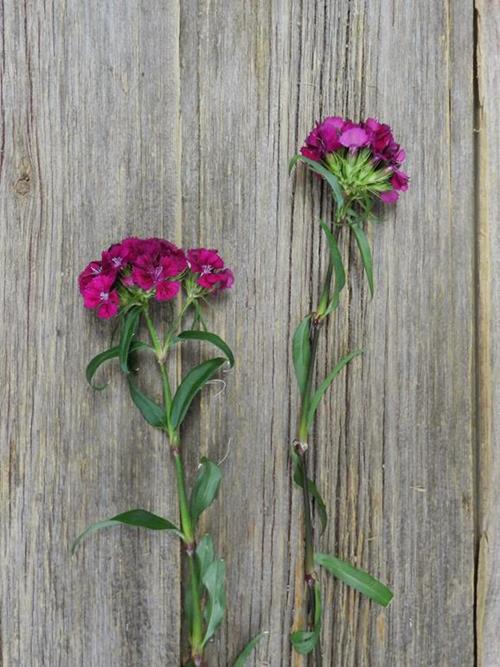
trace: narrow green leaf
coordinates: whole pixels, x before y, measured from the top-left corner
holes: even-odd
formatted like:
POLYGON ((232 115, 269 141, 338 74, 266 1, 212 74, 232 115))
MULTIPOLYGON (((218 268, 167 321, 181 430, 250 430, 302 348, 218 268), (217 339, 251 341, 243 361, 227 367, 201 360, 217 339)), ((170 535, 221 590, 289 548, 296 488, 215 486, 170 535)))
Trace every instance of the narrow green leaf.
MULTIPOLYGON (((325 531, 327 524, 328 518, 325 504, 317 487, 313 480, 307 477, 309 495, 314 499, 321 525, 321 535, 325 531)), ((291 451, 292 461, 294 472, 293 478, 295 483, 301 488, 303 488, 304 480, 304 471, 302 461, 296 451, 292 447, 291 451)))
MULTIPOLYGON (((119 357, 119 346, 114 347, 110 348, 95 356, 89 363, 86 368, 86 372, 85 373, 87 381, 93 389, 98 390, 104 389, 108 383, 97 385, 92 384, 93 377, 101 365, 105 362, 111 359, 119 357)), ((141 349, 146 349, 151 350, 150 346, 141 341, 132 341, 129 352, 137 351, 141 349)))
POLYGON ((225 599, 225 565, 224 560, 220 559, 212 562, 208 567, 202 580, 202 582, 208 594, 206 609, 207 626, 205 636, 202 643, 203 647, 209 639, 214 635, 221 623, 224 616, 226 600, 225 599))
POLYGON ((120 333, 119 352, 120 369, 127 375, 130 371, 128 365, 128 360, 131 343, 139 324, 141 309, 139 308, 132 308, 127 314, 122 323, 120 333))
POLYGON ((133 401, 147 422, 151 425, 157 428, 161 428, 165 426, 165 421, 166 421, 164 408, 158 405, 139 389, 135 381, 131 376, 128 376, 128 384, 131 397, 133 401))
POLYGON ((183 421, 191 403, 195 396, 202 388, 213 376, 222 364, 226 362, 225 358, 218 357, 206 361, 196 366, 188 372, 177 389, 173 399, 171 411, 171 424, 173 429, 177 429, 183 421))
POLYGON ((142 509, 134 509, 117 515, 109 519, 91 524, 75 541, 71 551, 73 555, 78 547, 85 537, 101 529, 122 524, 143 527, 152 530, 166 530, 173 531, 183 539, 183 536, 179 529, 171 522, 161 517, 142 509))
POLYGON ((299 324, 294 333, 292 343, 292 354, 296 377, 301 396, 304 396, 306 389, 308 373, 311 356, 310 333, 310 316, 308 315, 299 324))
POLYGON ((181 340, 197 340, 210 342, 225 354, 230 365, 232 368, 234 365, 234 356, 231 350, 225 341, 217 335, 213 333, 201 330, 187 330, 178 334, 177 338, 181 340))
POLYGON ((338 306, 340 293, 345 286, 346 278, 341 254, 335 237, 327 225, 322 221, 319 222, 327 238, 329 246, 330 252, 331 263, 333 267, 335 278, 335 282, 333 294, 325 314, 327 315, 338 306))
POLYGON ((388 606, 394 596, 390 589, 366 572, 353 566, 349 563, 327 554, 317 553, 315 556, 315 562, 320 566, 326 569, 337 578, 384 607, 388 606))
POLYGON ((217 465, 208 459, 202 458, 200 468, 192 490, 190 501, 190 514, 195 525, 202 512, 210 506, 215 499, 217 494, 222 477, 222 473, 217 465))
POLYGON ((244 667, 253 650, 261 640, 265 636, 269 633, 265 631, 258 634, 251 640, 247 644, 239 655, 234 663, 233 667, 244 667))
POLYGON ((201 580, 204 577, 209 565, 215 560, 215 555, 214 546, 212 538, 209 534, 205 534, 198 543, 196 550, 196 555, 201 580))
POLYGON ((365 233, 359 223, 352 223, 350 226, 354 234, 360 253, 363 265, 368 281, 371 296, 373 296, 374 291, 373 268, 372 256, 368 240, 365 233))
POLYGON ((320 162, 315 161, 299 154, 296 161, 299 161, 307 165, 311 170, 320 175, 326 180, 332 191, 332 193, 338 207, 342 207, 344 203, 344 198, 342 189, 335 175, 331 172, 320 162))
POLYGON ((321 594, 319 584, 315 582, 314 594, 315 592, 315 609, 314 630, 312 631, 303 630, 292 633, 291 638, 291 642, 295 650, 301 655, 305 655, 313 651, 319 639, 321 627, 322 608, 321 601, 321 594))
POLYGON ((291 174, 300 158, 300 154, 296 154, 290 159, 288 167, 288 171, 289 175, 291 174))
POLYGON ((335 378, 346 365, 354 358, 362 354, 362 350, 355 350, 342 358, 321 384, 311 398, 309 403, 306 422, 308 430, 311 428, 317 408, 322 398, 332 383, 335 378))

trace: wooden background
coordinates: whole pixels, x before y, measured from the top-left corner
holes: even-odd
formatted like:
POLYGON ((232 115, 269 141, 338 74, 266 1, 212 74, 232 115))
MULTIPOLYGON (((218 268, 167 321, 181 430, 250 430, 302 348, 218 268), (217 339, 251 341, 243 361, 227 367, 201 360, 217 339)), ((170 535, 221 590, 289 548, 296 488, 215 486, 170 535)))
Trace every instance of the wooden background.
POLYGON ((273 667, 304 664, 291 656, 288 637, 296 591, 297 560, 299 495, 290 485, 288 450, 298 403, 290 365, 290 332, 307 310, 327 254, 317 220, 330 214, 329 196, 303 170, 289 179, 286 165, 315 119, 328 114, 375 115, 389 122, 407 151, 412 188, 370 233, 376 265, 376 295, 371 302, 349 237, 341 238, 350 275, 341 310, 322 338, 322 374, 347 349, 362 346, 367 355, 351 364, 320 411, 313 443, 313 463, 330 512, 329 528, 319 545, 372 571, 395 589, 395 601, 386 612, 325 577, 324 665, 359 667, 498 667, 500 663, 500 443, 500 323, 499 152, 498 135, 500 10, 496 0, 393 2, 389 0, 318 1, 2 0, 0 181, 2 280, 0 582, 2 667, 175 667, 180 661, 179 547, 175 540, 130 529, 107 531, 87 542, 74 560, 67 553, 72 540, 89 522, 138 505, 174 518, 173 480, 164 443, 131 408, 124 384, 116 368, 106 393, 93 394, 82 378, 87 360, 107 345, 110 327, 84 312, 76 288, 77 273, 104 247, 128 234, 165 236, 179 243, 218 247, 236 271, 236 287, 210 316, 212 327, 231 343, 238 361, 223 395, 206 392, 185 433, 192 470, 199 451, 223 462, 224 489, 206 521, 228 566, 229 611, 210 653, 210 666, 227 667, 252 633, 269 630, 249 665, 273 667))

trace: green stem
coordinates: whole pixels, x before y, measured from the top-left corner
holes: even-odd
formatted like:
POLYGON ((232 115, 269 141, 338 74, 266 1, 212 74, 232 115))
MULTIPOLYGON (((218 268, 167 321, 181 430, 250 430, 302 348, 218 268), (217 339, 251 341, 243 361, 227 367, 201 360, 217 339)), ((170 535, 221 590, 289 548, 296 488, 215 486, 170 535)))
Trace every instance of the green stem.
MULTIPOLYGON (((315 614, 315 602, 314 583, 316 579, 314 557, 314 538, 311 511, 311 502, 308 485, 307 452, 307 442, 308 436, 307 419, 318 344, 319 330, 321 323, 313 314, 311 322, 311 353, 306 382, 306 386, 301 405, 298 433, 299 445, 296 447, 302 469, 303 479, 302 492, 303 496, 304 540, 304 572, 307 589, 307 610, 308 628, 313 629, 315 614)), ((321 667, 321 655, 319 642, 315 648, 315 661, 316 667, 321 667)))
POLYGON ((168 350, 171 340, 175 333, 182 323, 184 316, 189 308, 194 301, 189 297, 181 308, 178 314, 167 333, 163 345, 163 350, 165 354, 168 350))
POLYGON ((166 357, 166 352, 168 352, 168 348, 162 348, 161 342, 157 331, 151 319, 147 306, 144 309, 144 315, 150 338, 160 369, 162 380, 163 399, 165 408, 166 418, 168 429, 169 437, 174 437, 174 434, 170 430, 169 421, 172 399, 172 393, 167 370, 165 365, 166 357))
POLYGON ((185 551, 188 561, 192 606, 192 625, 190 631, 190 640, 192 652, 192 658, 195 665, 200 665, 203 657, 203 620, 200 590, 200 583, 196 563, 194 563, 196 547, 193 524, 189 509, 186 487, 186 483, 184 467, 178 447, 179 442, 178 435, 171 445, 171 449, 174 460, 177 485, 179 510, 181 522, 181 528, 186 540, 185 551))

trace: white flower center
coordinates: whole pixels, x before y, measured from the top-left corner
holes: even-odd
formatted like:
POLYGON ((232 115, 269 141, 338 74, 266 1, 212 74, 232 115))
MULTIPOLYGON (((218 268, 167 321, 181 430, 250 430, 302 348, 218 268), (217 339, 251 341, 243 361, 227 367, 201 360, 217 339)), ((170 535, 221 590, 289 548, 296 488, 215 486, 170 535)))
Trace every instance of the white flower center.
POLYGON ((100 295, 100 300, 103 301, 107 301, 109 298, 109 293, 107 292, 101 292, 100 295))

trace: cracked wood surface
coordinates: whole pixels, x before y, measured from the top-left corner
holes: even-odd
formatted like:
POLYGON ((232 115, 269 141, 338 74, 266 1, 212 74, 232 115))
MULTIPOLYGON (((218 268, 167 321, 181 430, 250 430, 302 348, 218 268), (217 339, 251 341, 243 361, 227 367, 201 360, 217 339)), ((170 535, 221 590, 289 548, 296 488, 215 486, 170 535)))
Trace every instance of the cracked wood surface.
POLYGON ((237 285, 211 313, 211 326, 232 345, 238 362, 223 395, 207 391, 187 426, 184 439, 192 475, 200 452, 223 462, 224 488, 204 520, 228 565, 228 614, 208 656, 211 667, 228 667, 245 641, 261 628, 270 631, 248 664, 258 666, 306 665, 290 651, 288 638, 295 603, 301 598, 298 519, 301 496, 291 488, 288 452, 298 405, 290 358, 291 331, 310 307, 327 254, 317 221, 330 215, 330 201, 320 184, 302 169, 289 179, 286 165, 314 121, 325 114, 374 115, 388 121, 407 150, 411 188, 369 233, 375 259, 376 293, 370 301, 352 241, 340 235, 350 280, 338 314, 321 335, 320 378, 346 350, 362 346, 366 355, 351 364, 319 410, 310 459, 329 511, 329 527, 317 547, 353 561, 391 584, 395 602, 384 611, 322 574, 325 608, 322 647, 325 665, 352 667, 496 667, 499 663, 499 601, 498 423, 498 274, 498 4, 478 1, 479 149, 481 178, 474 180, 474 6, 466 1, 395 3, 386 0, 217 2, 129 0, 2 0, 0 175, 2 303, 0 549, 1 667, 175 667, 181 659, 179 549, 174 539, 125 528, 96 535, 70 560, 70 542, 89 522, 138 505, 174 519, 174 481, 164 442, 132 411, 122 377, 112 369, 107 392, 95 394, 84 383, 85 362, 107 345, 110 327, 84 312, 74 284, 79 270, 104 247, 128 234, 165 236, 178 243, 217 246, 235 269, 237 285), (482 535, 476 591, 476 547, 482 535), (486 197, 476 216, 477 192, 486 197))

